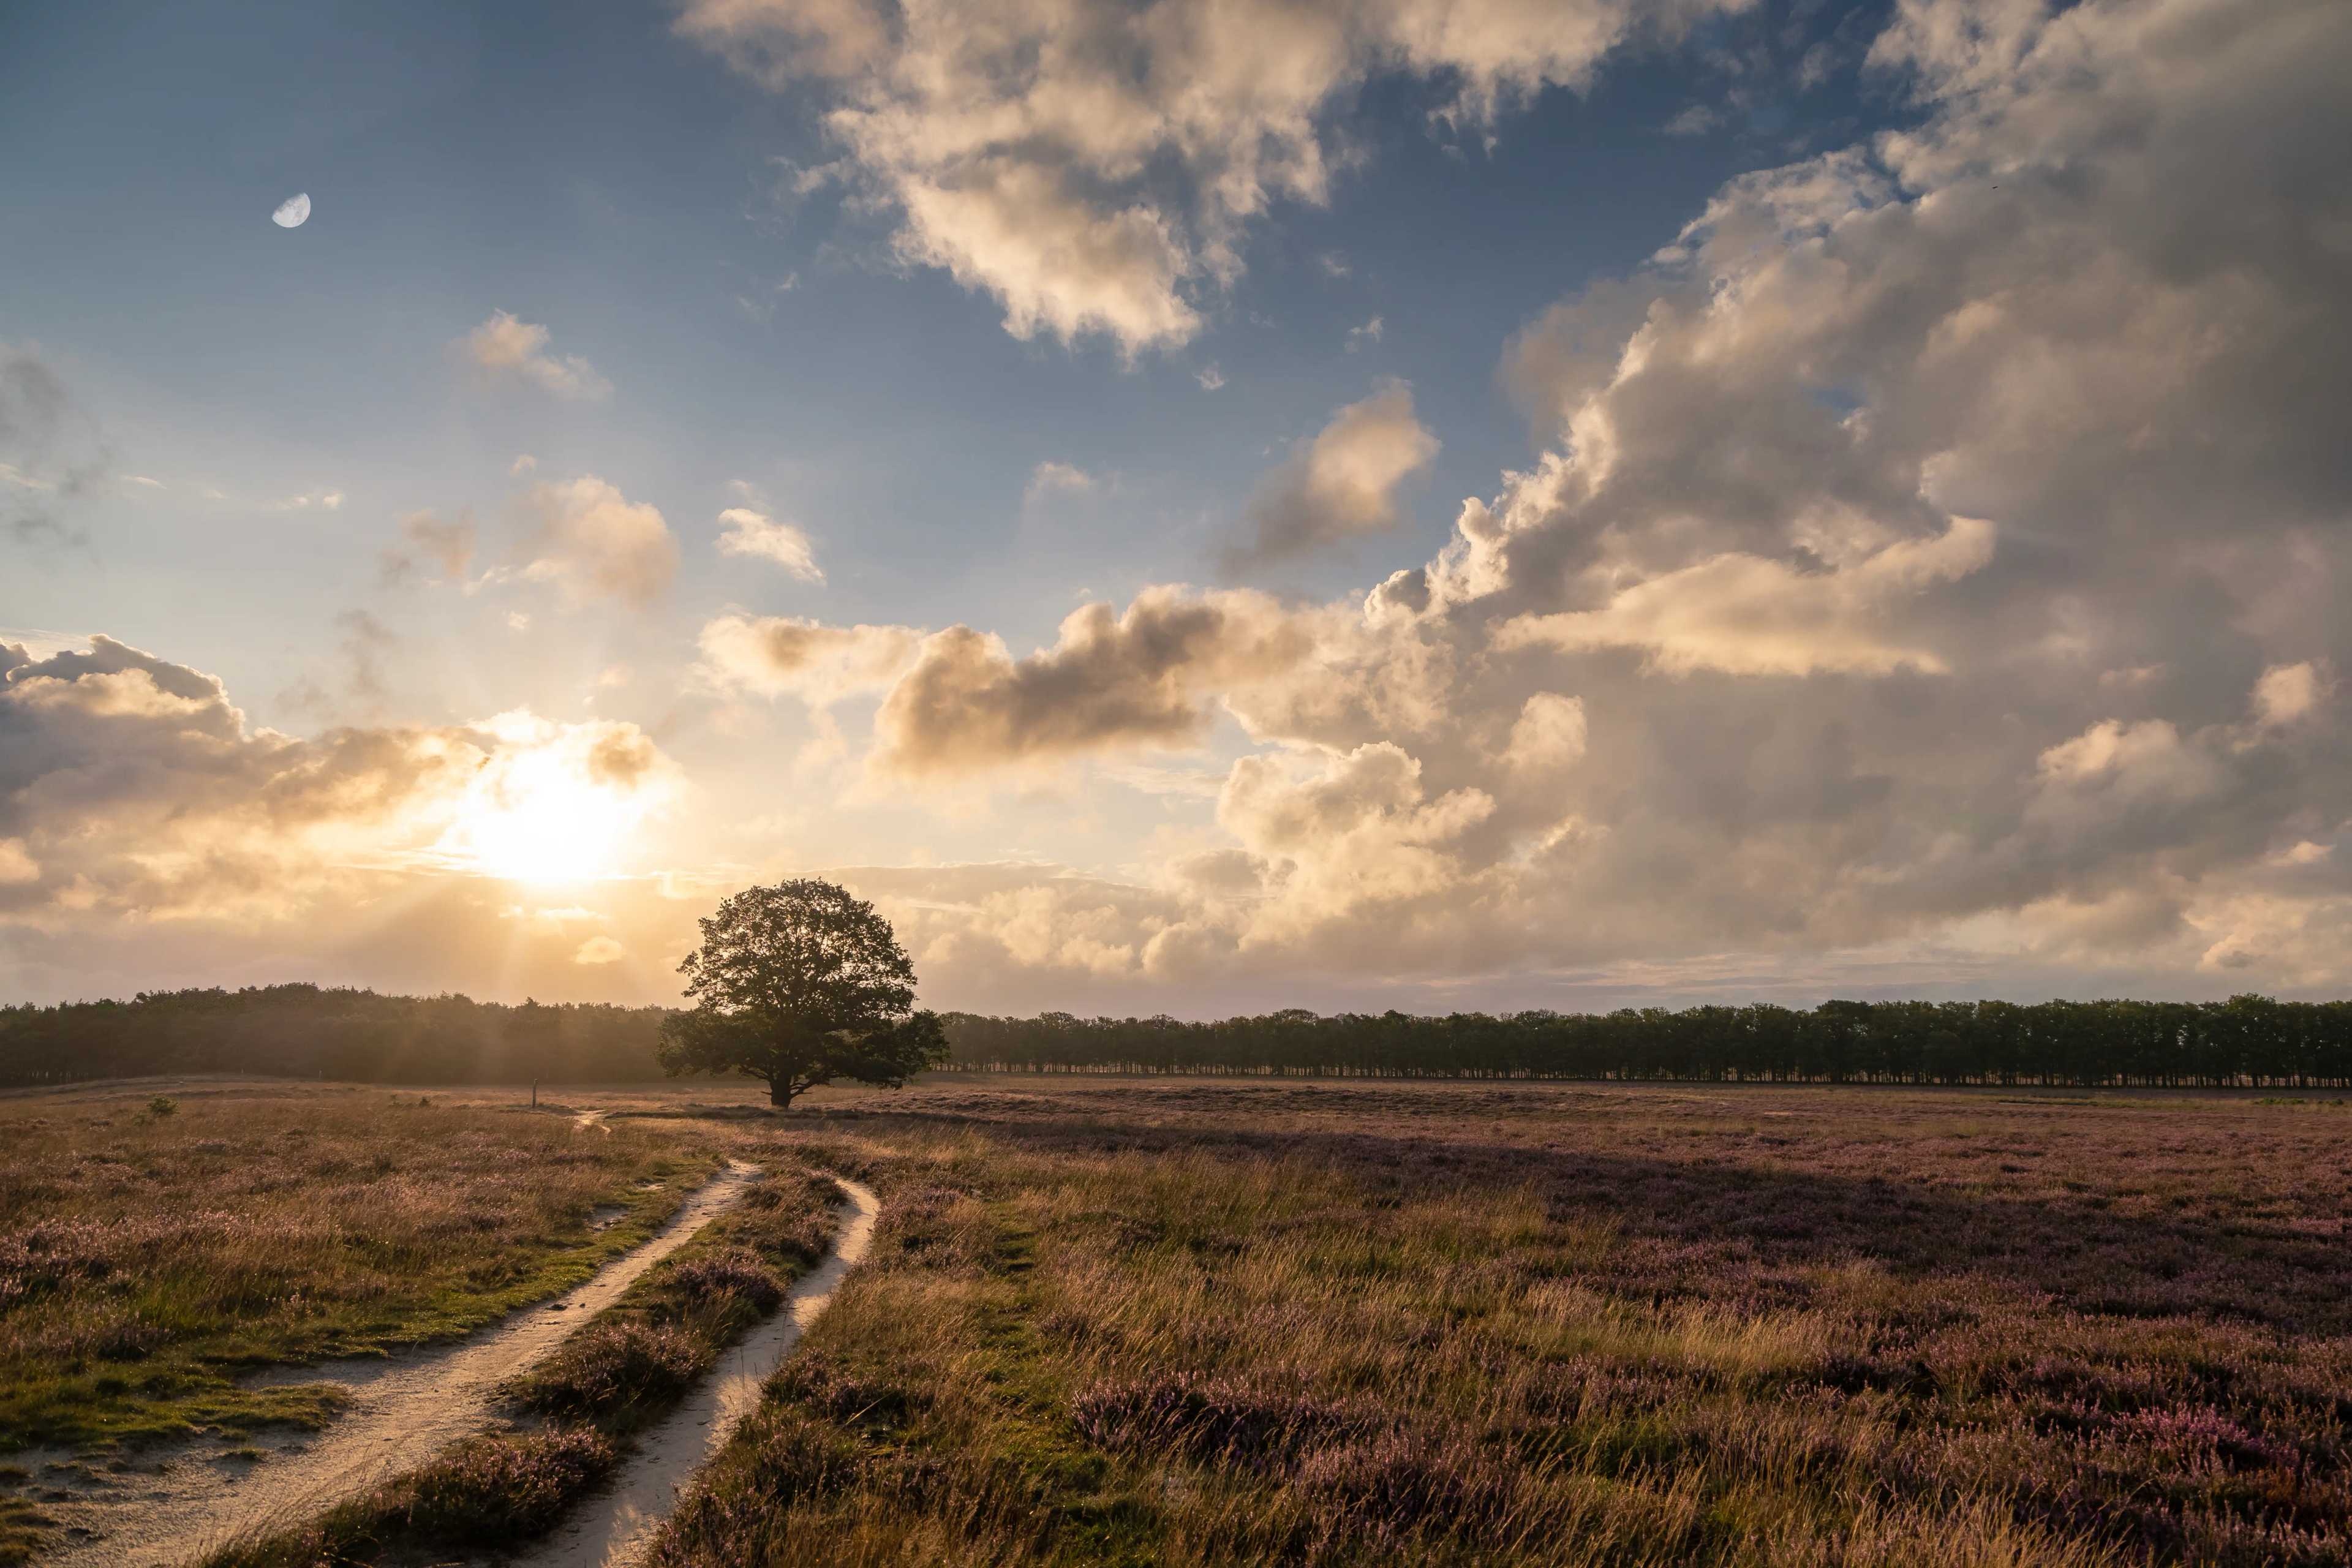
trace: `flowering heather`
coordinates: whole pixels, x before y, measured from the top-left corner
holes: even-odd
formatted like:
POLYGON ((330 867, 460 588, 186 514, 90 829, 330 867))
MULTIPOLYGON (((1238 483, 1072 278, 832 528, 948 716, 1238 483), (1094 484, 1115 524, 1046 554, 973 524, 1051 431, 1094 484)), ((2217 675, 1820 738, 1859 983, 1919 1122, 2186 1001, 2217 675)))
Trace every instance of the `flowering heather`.
POLYGON ((367 1090, 246 1087, 216 1092, 180 1089, 173 1116, 148 1115, 145 1092, 126 1089, 0 1101, 0 1451, 34 1443, 173 1435, 195 1426, 322 1419, 328 1397, 314 1389, 239 1387, 236 1374, 257 1364, 350 1354, 458 1333, 586 1278, 604 1258, 641 1240, 703 1168, 709 1141, 680 1123, 584 1136, 562 1119, 367 1090), (625 1203, 624 1221, 592 1234, 586 1221, 598 1203, 625 1203))
POLYGON ((738 1136, 734 1150, 769 1170, 736 1206, 636 1281, 535 1368, 509 1385, 513 1415, 532 1431, 499 1433, 462 1443, 367 1496, 339 1506, 309 1525, 240 1541, 203 1559, 203 1568, 356 1568, 360 1563, 419 1562, 451 1547, 520 1549, 543 1536, 632 1453, 645 1428, 666 1414, 707 1374, 740 1333, 783 1301, 783 1280, 800 1270, 804 1239, 824 1223, 832 1185, 805 1173, 792 1180, 793 1152, 774 1140, 738 1136))
POLYGON ((2328 1104, 1847 1089, 1044 1080, 939 1079, 888 1099, 840 1097, 837 1125, 866 1138, 885 1213, 874 1251, 729 1452, 682 1504, 656 1554, 669 1568, 772 1560, 1071 1564, 1114 1561, 2062 1568, 2185 1563, 2246 1568, 2352 1562, 2352 1248, 2345 1246, 2352 1112, 2328 1104))
POLYGON ((571 1417, 610 1414, 644 1398, 667 1402, 707 1373, 713 1360, 709 1347, 678 1328, 626 1321, 594 1326, 572 1339, 524 1384, 523 1402, 528 1407, 549 1415, 571 1417))
POLYGON ((394 1488, 386 1508, 420 1538, 458 1545, 494 1545, 539 1533, 552 1526, 580 1490, 609 1472, 618 1455, 612 1440, 591 1429, 572 1428, 461 1444, 425 1471, 394 1488))
POLYGON ((749 1251, 738 1247, 682 1262, 671 1272, 675 1288, 690 1300, 703 1304, 728 1296, 739 1297, 762 1314, 772 1310, 782 1300, 784 1288, 772 1272, 749 1251))

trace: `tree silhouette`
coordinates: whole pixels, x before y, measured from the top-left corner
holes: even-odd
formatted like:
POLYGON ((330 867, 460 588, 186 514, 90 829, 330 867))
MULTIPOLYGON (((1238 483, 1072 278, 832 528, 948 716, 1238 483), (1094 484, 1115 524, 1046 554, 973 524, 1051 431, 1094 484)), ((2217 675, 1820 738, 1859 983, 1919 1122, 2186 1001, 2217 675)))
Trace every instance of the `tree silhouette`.
POLYGON ((714 915, 699 921, 703 943, 680 964, 692 1010, 671 1016, 662 1026, 657 1058, 668 1074, 733 1071, 767 1081, 772 1105, 782 1109, 805 1089, 839 1079, 893 1087, 947 1057, 946 1042, 936 1014, 914 1007, 915 973, 889 923, 838 885, 808 878, 745 890, 725 900, 714 915))

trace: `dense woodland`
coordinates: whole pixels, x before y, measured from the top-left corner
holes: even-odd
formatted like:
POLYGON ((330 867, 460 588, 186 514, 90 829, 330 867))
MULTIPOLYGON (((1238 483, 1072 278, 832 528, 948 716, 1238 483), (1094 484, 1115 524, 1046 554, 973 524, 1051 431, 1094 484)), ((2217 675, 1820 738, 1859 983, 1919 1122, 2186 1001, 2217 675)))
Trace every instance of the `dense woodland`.
MULTIPOLYGON (((1605 1014, 1316 1015, 1300 1009, 1220 1021, 942 1016, 957 1067, 1005 1070, 1352 1077, 2352 1089, 2352 1002, 2294 1003, 2242 994, 2225 1003, 2052 1002, 2039 1004, 1830 1001, 1808 1011, 1762 1005, 1626 1010, 1605 1014)), ((507 1006, 453 995, 415 999, 303 984, 144 994, 131 1001, 0 1008, 0 1084, 26 1085, 163 1073, 251 1073, 392 1083, 608 1082, 659 1079, 654 1047, 665 1009, 600 1005, 507 1006)))
POLYGON ((405 997, 302 984, 237 990, 202 989, 142 994, 133 1000, 0 1008, 0 1084, 24 1085, 165 1073, 239 1073, 407 1084, 627 1080, 660 1078, 653 1046, 666 1008, 599 1005, 513 1006, 478 1003, 464 996, 405 997))
POLYGON ((949 1015, 947 1029, 959 1065, 1011 1070, 1255 1073, 1307 1076, 2179 1087, 2352 1088, 2352 1002, 2292 1003, 2243 994, 2221 1004, 2054 1001, 2038 1004, 1828 1001, 1808 1011, 1768 1005, 1627 1009, 1599 1016, 1533 1011, 1503 1016, 1319 1015, 1299 1010, 1208 1023, 1152 1019, 1082 1019, 1056 1013, 1024 1020, 949 1015))

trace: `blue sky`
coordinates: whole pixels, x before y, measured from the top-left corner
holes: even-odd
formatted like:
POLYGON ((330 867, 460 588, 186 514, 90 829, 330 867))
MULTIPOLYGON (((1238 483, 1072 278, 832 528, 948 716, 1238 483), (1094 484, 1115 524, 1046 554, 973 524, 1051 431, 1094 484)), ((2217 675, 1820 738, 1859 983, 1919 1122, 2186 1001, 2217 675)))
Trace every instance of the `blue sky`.
MULTIPOLYGON (((231 590, 208 606, 228 621, 286 616, 290 584, 346 597, 365 583, 384 521, 418 508, 481 504, 522 450, 555 467, 586 462, 676 517, 715 514, 727 479, 753 479, 833 536, 835 601, 851 613, 947 621, 983 603, 1008 636, 1048 637, 1062 608, 1026 591, 1041 572, 1105 594, 1207 574, 1210 551, 1274 447, 1311 430, 1383 374, 1411 380, 1444 448, 1414 489, 1419 514, 1373 561, 1409 565, 1442 542, 1454 497, 1481 492, 1533 450, 1496 378, 1500 345, 1543 308, 1586 279, 1633 268, 1734 173, 1784 159, 1812 121, 1844 127, 1860 106, 1853 79, 1775 106, 1775 133, 1664 134, 1676 112, 1722 97, 1699 40, 1646 50, 1583 95, 1554 89, 1495 127, 1494 151, 1429 127, 1430 83, 1375 81, 1334 118, 1363 149, 1326 209, 1289 203, 1246 246, 1249 268, 1192 344, 1125 366, 1114 343, 1014 340, 988 304, 938 271, 893 266, 884 223, 845 210, 836 195, 779 200, 783 168, 826 160, 814 101, 764 91, 679 37, 658 7, 89 6, 15 27, 0 124, 27 174, 0 255, 16 305, 11 328, 59 361, 123 458, 215 483, 266 472, 273 490, 339 489, 349 498, 332 530, 255 527, 228 536, 151 504, 115 550, 55 571, 56 620, 121 625, 161 645, 181 634, 189 574, 217 568, 231 590), (559 350, 588 357, 618 390, 599 408, 519 405, 453 375, 446 345, 495 308, 555 327, 559 350), (1123 506, 1065 506, 1024 542, 1020 501, 1034 465, 1052 459, 1122 479, 1123 506), (294 189, 312 195, 315 216, 291 234, 259 220, 294 189), (1378 317, 1383 334, 1351 350, 1348 332, 1378 317), (1211 395, 1194 378, 1213 363, 1226 384, 1211 395)), ((1298 573, 1288 585, 1336 590, 1352 580, 1346 562, 1298 573)), ((687 591, 728 595, 720 576, 688 562, 687 591)))
POLYGON ((2338 635, 2280 584, 2332 572, 2341 476, 2292 417, 2226 449, 2248 468, 2227 563, 2221 513, 2105 515, 2080 497, 2179 494, 2149 450, 2212 436, 2209 402, 2296 371, 2260 310, 2343 319, 2326 297, 2342 171, 2250 187, 2218 258, 2168 251, 2168 189, 2200 190, 2199 137, 2325 143, 2317 69, 2344 44, 2325 6, 1691 4, 1636 19, 1612 0, 1254 8, 1006 0, 992 35, 881 7, 700 0, 689 5, 77 5, 0 22, 0 133, 16 170, 0 233, 0 344, 58 391, 48 434, 0 452, 45 521, 8 542, 0 621, 35 658, 97 635, 217 682, 241 745, 356 732, 499 761, 563 742, 489 720, 623 727, 659 756, 664 793, 587 871, 466 860, 483 808, 370 775, 371 822, 339 822, 272 913, 114 881, 67 847, 101 837, 151 869, 134 825, 38 820, 90 752, 15 775, 18 987, 32 995, 254 970, 426 985, 447 956, 408 924, 573 909, 494 975, 449 963, 450 984, 657 996, 699 891, 782 870, 835 869, 898 900, 951 1004, 1220 1006, 1267 999, 1611 1000, 1741 984, 1796 995, 1827 987, 2320 986, 2335 911, 2326 738, 2338 635), (2147 598, 2212 597, 2231 636, 2158 647, 2126 610, 2147 598), (796 531, 823 580, 718 547, 729 508, 796 531), (1963 764, 1873 717, 1886 705, 1999 737, 1963 764), (2105 376, 2174 392, 2111 443, 2097 427, 2105 376), (369 931, 302 940, 305 900, 340 896, 389 911, 369 931), (2003 366, 2042 365, 2047 450, 2019 430, 2003 366), (2044 799, 2077 745, 2108 805, 2084 819, 2044 799), (494 311, 544 333, 532 363, 483 358, 494 311), (426 562, 416 517, 474 530, 461 565, 426 562), (1955 326, 2015 337, 1956 381, 1955 326), (1461 520, 1465 497, 1507 524, 1492 569, 1461 520), (1558 732, 1541 789, 1512 747, 1558 732), (711 626, 834 627, 742 637, 718 658, 711 626), (1365 596, 1402 571, 1412 626, 1365 596), (2185 125, 2125 146, 2154 100, 2185 125), (1101 637, 1056 631, 1084 604, 1108 605, 1101 637), (2121 367, 2205 331, 2212 351, 2121 367), (299 190, 314 214, 291 231, 268 215, 299 190), (2231 298, 2228 278, 2268 279, 2267 308, 2231 298), (2017 650, 2047 646, 2063 673, 2021 671, 2017 650), (2005 233, 2012 276, 1968 245, 2005 233), (577 963, 592 927, 626 957, 577 963), (2062 297, 2105 268, 2101 305, 2062 297), (2190 817, 2234 822, 2225 854, 2190 817))

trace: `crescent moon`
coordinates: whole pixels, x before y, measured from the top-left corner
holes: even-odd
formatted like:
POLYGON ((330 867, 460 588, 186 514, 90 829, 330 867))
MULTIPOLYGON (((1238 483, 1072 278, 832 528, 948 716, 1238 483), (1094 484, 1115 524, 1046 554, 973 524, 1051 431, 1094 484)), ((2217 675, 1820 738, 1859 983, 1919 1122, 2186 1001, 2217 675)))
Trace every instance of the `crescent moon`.
POLYGON ((280 226, 290 229, 301 226, 310 215, 311 202, 307 193, 300 193, 288 199, 278 206, 272 213, 272 221, 280 226))

